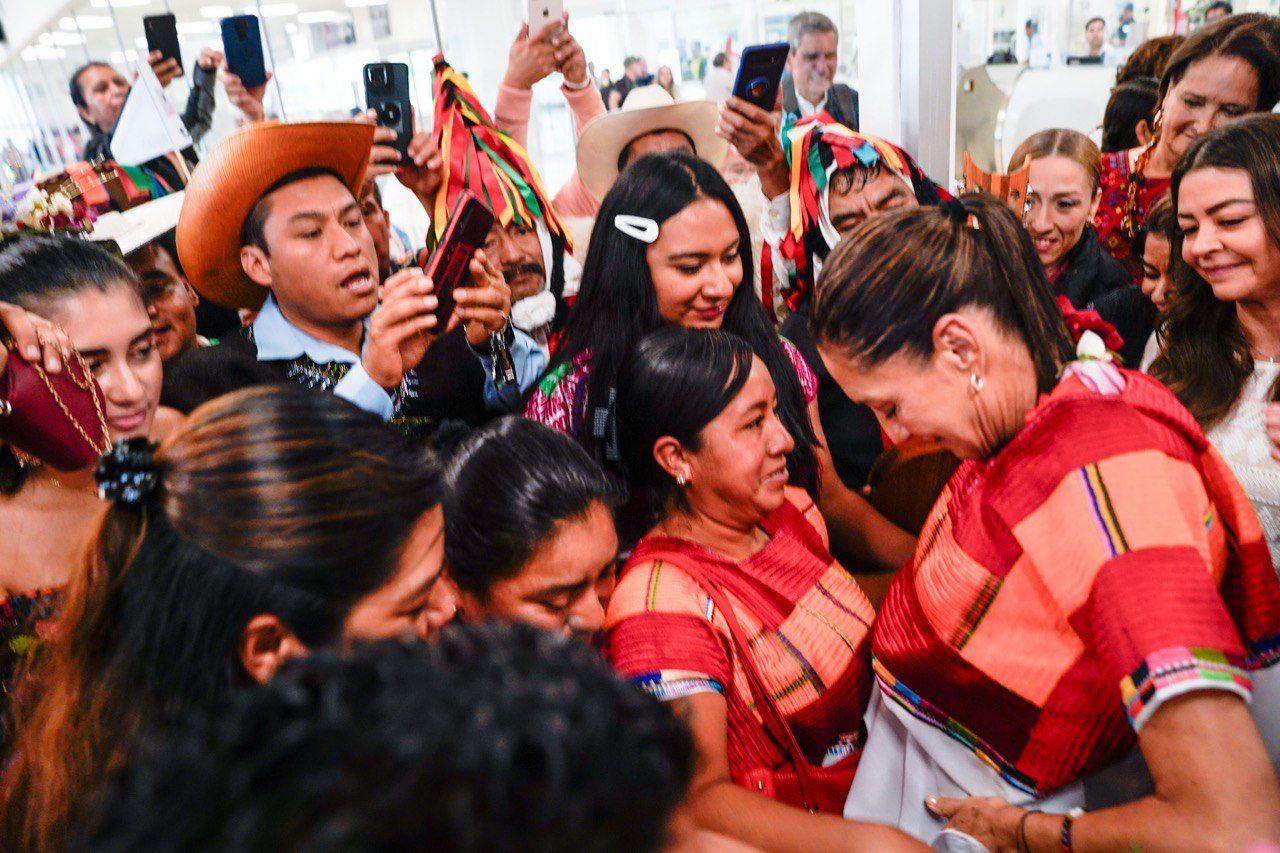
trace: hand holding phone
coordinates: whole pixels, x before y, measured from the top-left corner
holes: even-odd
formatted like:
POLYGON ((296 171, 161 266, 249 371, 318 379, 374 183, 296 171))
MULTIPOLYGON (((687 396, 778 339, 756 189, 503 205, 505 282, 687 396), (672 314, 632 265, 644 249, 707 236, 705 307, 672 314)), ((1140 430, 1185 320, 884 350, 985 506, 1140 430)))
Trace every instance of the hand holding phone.
POLYGON ((732 94, 768 112, 773 111, 777 98, 782 75, 790 49, 787 42, 748 46, 742 52, 732 94))
POLYGON ((431 280, 438 302, 436 327, 441 330, 447 329, 455 308, 454 291, 469 275, 469 264, 476 251, 482 247, 496 219, 489 209, 474 193, 464 190, 451 211, 448 223, 439 243, 426 262, 424 269, 431 280))
POLYGON ((564 13, 563 0, 528 0, 527 22, 531 33, 537 33, 543 27, 551 22, 562 20, 564 13))
POLYGON ((181 51, 176 28, 176 17, 172 14, 163 14, 143 17, 143 27, 149 54, 159 52, 161 60, 175 60, 178 70, 174 76, 183 76, 181 51))
POLYGON ((221 26, 226 64, 229 72, 239 77, 244 88, 248 90, 265 84, 267 79, 263 49, 258 18, 254 15, 246 14, 222 19, 221 26))

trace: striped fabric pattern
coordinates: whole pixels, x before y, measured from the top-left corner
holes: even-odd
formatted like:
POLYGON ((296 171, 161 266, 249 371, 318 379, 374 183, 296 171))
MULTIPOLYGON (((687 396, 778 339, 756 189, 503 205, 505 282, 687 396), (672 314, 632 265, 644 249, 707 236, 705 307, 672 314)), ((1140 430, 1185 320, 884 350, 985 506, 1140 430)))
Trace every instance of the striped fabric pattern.
POLYGON ((753 659, 782 714, 788 719, 811 760, 819 763, 830 749, 860 742, 861 720, 871 684, 868 655, 873 608, 854 580, 825 550, 816 507, 802 490, 788 489, 789 501, 762 524, 771 537, 769 544, 747 560, 736 564, 684 540, 647 538, 637 546, 610 601, 606 623, 607 652, 616 669, 664 702, 711 690, 727 696, 730 772, 739 780, 752 769, 779 766, 785 759, 766 733, 724 619, 705 592, 679 566, 648 555, 680 546, 720 582, 750 643, 753 659), (816 539, 820 554, 808 546, 816 539))
POLYGON ((993 459, 963 464, 927 520, 915 559, 890 588, 872 640, 878 684, 884 693, 919 718, 953 736, 1013 785, 1039 798, 1123 757, 1135 744, 1135 734, 1171 696, 1209 688, 1250 696, 1250 670, 1276 663, 1280 626, 1280 591, 1256 517, 1243 492, 1189 415, 1155 379, 1125 371, 1119 392, 1105 395, 1071 374, 1040 402, 1023 430, 993 459))

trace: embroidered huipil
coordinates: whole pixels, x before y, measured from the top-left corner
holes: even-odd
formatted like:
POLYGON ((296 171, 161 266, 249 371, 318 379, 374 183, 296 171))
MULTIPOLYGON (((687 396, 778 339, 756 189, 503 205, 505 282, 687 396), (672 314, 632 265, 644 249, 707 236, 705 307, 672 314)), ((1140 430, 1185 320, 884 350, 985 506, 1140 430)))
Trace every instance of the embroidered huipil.
POLYGON ((1077 362, 1029 415, 1025 427, 994 458, 963 463, 936 505, 922 533, 916 556, 891 586, 874 628, 873 654, 879 690, 868 713, 868 742, 845 816, 891 822, 925 839, 942 827, 921 804, 924 794, 994 796, 1059 811, 1084 803, 1083 782, 1132 753, 1138 732, 1165 700, 1194 690, 1225 690, 1249 699, 1253 679, 1280 657, 1280 592, 1257 518, 1226 464, 1185 409, 1156 380, 1106 364, 1077 362))
POLYGON ((787 501, 759 525, 771 538, 762 549, 743 561, 734 562, 690 541, 668 537, 646 537, 637 545, 610 600, 606 621, 606 653, 614 668, 660 700, 668 701, 703 692, 724 694, 727 704, 727 747, 731 776, 740 783, 752 769, 784 765, 786 758, 764 728, 727 624, 707 593, 685 571, 657 556, 660 551, 676 551, 697 562, 703 572, 721 585, 746 636, 751 637, 754 663, 811 762, 829 764, 848 756, 860 745, 861 719, 871 687, 868 648, 874 609, 855 581, 827 552, 823 522, 811 499, 801 489, 789 488, 787 501))

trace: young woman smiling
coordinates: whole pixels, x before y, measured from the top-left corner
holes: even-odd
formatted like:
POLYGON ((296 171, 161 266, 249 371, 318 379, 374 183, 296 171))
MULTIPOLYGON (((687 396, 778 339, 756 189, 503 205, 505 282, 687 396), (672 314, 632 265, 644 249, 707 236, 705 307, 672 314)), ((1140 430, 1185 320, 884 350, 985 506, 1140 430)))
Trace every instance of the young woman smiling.
MULTIPOLYGON (((90 242, 62 237, 23 237, 0 251, 0 300, 43 317, 47 328, 83 357, 103 393, 105 420, 112 440, 141 437, 161 440, 182 418, 177 412, 159 406, 163 370, 150 318, 138 292, 137 280, 126 265, 90 242)), ((0 555, 0 631, 5 655, 28 644, 27 638, 38 636, 56 610, 60 594, 77 564, 95 516, 104 508, 94 485, 92 467, 64 474, 19 456, 10 448, 0 444, 0 555)), ((7 676, 10 660, 0 658, 0 678, 7 676)))
POLYGON ((1234 122, 1203 137, 1190 148, 1173 175, 1172 194, 1179 232, 1172 250, 1172 296, 1159 336, 1160 352, 1150 367, 1151 373, 1166 383, 1199 421, 1232 468, 1255 506, 1275 562, 1280 566, 1280 463, 1273 458, 1263 419, 1267 402, 1275 399, 1280 362, 1280 116, 1262 115, 1234 122))
MULTIPOLYGON (((830 528, 838 555, 894 570, 909 558, 914 539, 875 512, 861 496, 848 489, 836 475, 817 414, 815 375, 794 346, 777 335, 755 293, 749 229, 733 191, 710 164, 692 155, 676 152, 642 157, 627 167, 604 200, 590 239, 579 295, 566 324, 563 340, 527 409, 528 416, 576 437, 597 461, 619 473, 613 412, 618 404, 617 369, 637 339, 666 324, 701 330, 724 329, 746 340, 768 370, 779 396, 779 415, 793 441, 788 470, 793 483, 813 494, 830 528)), ((643 531, 630 511, 622 513, 619 532, 625 550, 643 531)))
POLYGON ((1026 139, 1014 152, 1009 165, 1011 171, 1021 167, 1028 157, 1031 161, 1027 200, 1023 221, 1049 280, 1058 294, 1066 296, 1076 308, 1082 308, 1105 294, 1132 282, 1124 266, 1102 250, 1091 223, 1101 197, 1099 186, 1102 156, 1092 141, 1077 131, 1066 129, 1051 129, 1039 132, 1026 139))
POLYGON ((1154 139, 1146 147, 1104 155, 1101 180, 1102 199, 1094 220, 1102 246, 1127 266, 1136 282, 1141 273, 1137 260, 1131 257, 1131 243, 1154 202, 1167 191, 1173 169, 1189 146, 1198 138, 1219 125, 1249 113, 1270 111, 1280 97, 1280 57, 1276 53, 1277 23, 1274 17, 1261 14, 1239 14, 1197 31, 1171 55, 1161 78, 1160 99, 1154 139))

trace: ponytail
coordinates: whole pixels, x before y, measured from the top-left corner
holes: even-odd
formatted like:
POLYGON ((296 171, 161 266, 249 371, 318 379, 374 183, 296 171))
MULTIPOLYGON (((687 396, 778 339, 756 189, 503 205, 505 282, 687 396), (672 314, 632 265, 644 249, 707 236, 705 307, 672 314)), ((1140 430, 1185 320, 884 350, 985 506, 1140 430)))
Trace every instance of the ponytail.
POLYGON ((1031 240, 1011 210, 1005 204, 976 193, 933 208, 923 207, 894 212, 870 221, 841 242, 826 261, 817 286, 812 314, 815 338, 843 348, 851 357, 877 364, 902 351, 924 358, 933 354, 933 331, 940 317, 970 306, 987 310, 1004 331, 1025 344, 1034 364, 1039 392, 1051 390, 1072 354, 1071 339, 1031 240))

